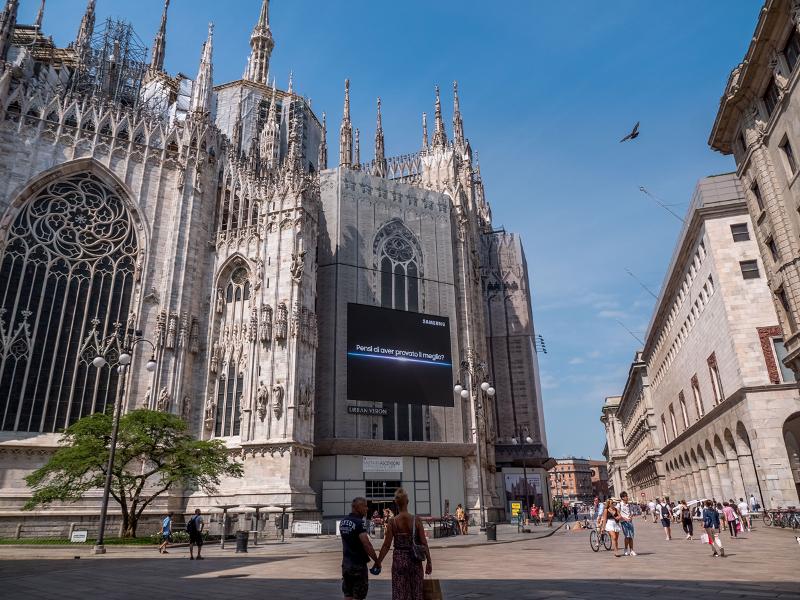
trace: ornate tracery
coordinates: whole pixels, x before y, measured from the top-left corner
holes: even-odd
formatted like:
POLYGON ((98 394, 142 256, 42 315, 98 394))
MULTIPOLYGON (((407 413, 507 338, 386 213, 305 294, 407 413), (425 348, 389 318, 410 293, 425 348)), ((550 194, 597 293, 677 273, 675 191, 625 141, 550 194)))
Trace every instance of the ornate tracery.
MULTIPOLYGON (((382 307, 418 312, 420 308, 420 282, 422 275, 422 251, 417 237, 398 217, 384 224, 377 232, 373 245, 375 271, 378 275, 378 295, 382 307)), ((424 413, 427 414, 427 408, 417 404, 395 404, 392 412, 383 418, 383 438, 391 440, 412 440, 419 441, 424 439, 424 413)))
POLYGON ((211 365, 212 399, 214 416, 214 435, 218 437, 241 435, 242 400, 245 392, 245 373, 249 348, 258 336, 258 313, 253 314, 251 272, 246 260, 237 256, 222 272, 218 282, 214 341, 212 347, 211 365))
POLYGON ((56 432, 89 413, 105 410, 114 399, 118 381, 115 369, 93 369, 81 356, 81 345, 95 320, 104 336, 128 321, 137 274, 138 243, 132 218, 120 195, 91 173, 85 172, 64 177, 51 182, 23 205, 8 231, 0 265, 0 430, 56 432))

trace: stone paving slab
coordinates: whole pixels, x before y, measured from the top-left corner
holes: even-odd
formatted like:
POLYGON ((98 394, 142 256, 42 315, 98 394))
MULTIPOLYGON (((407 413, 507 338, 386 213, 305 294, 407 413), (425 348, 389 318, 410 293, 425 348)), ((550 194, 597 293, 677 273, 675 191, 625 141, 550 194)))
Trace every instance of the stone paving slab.
MULTIPOLYGON (((448 599, 556 599, 583 598, 592 600, 650 598, 659 599, 782 598, 800 600, 800 547, 792 537, 759 530, 735 540, 722 536, 729 557, 714 560, 706 544, 676 539, 667 543, 657 525, 639 522, 635 536, 640 556, 615 558, 610 551, 591 552, 587 533, 560 530, 550 537, 502 544, 434 548, 434 568, 448 599)), ((204 561, 188 561, 186 549, 177 548, 167 556, 159 556, 154 550, 127 552, 117 548, 100 557, 38 559, 41 548, 1 547, 0 552, 0 596, 4 598, 102 598, 107 599, 224 597, 316 600, 341 598, 338 576, 340 557, 338 552, 300 553, 250 553, 243 555, 208 547, 204 561)), ((372 579, 369 599, 390 599, 390 562, 387 558, 383 575, 372 579)))

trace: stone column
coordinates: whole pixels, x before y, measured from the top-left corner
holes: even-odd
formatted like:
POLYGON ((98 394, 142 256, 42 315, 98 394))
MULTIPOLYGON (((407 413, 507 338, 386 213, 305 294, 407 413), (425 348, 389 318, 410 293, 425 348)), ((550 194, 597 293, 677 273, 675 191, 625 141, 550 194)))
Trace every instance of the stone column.
MULTIPOLYGON (((741 470, 741 474, 747 496, 748 499, 750 494, 754 494, 757 499, 760 499, 761 506, 773 506, 770 498, 760 498, 759 486, 756 472, 753 461, 753 457, 750 453, 746 452, 738 455, 738 463, 741 470)), ((766 489, 764 493, 768 493, 766 489)))
POLYGON ((709 457, 707 469, 710 481, 713 497, 719 500, 723 498, 727 500, 727 496, 724 496, 721 485, 720 478, 715 459, 713 457, 709 457))
POLYGON ((734 495, 738 500, 739 496, 748 500, 749 496, 746 492, 738 457, 734 455, 729 455, 727 458, 727 464, 730 475, 732 490, 734 495))
POLYGON ((713 497, 713 491, 707 465, 704 464, 700 466, 699 471, 703 493, 704 497, 713 497))
MULTIPOLYGON (((726 498, 732 498, 736 495, 733 488, 727 462, 722 456, 716 456, 716 467, 719 474, 721 491, 723 496, 726 498)), ((738 501, 739 496, 733 498, 738 501)))
POLYGON ((699 470, 696 465, 694 465, 691 474, 691 478, 693 486, 694 496, 695 498, 699 498, 703 497, 702 483, 701 480, 699 470))

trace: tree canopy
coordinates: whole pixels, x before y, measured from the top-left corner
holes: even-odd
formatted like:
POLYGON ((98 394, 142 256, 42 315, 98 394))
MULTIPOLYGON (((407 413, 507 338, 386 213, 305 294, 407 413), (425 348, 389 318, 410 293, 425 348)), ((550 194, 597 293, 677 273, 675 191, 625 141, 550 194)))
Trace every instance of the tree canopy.
MULTIPOLYGON (((120 418, 115 461, 112 473, 111 497, 120 505, 123 519, 122 536, 135 537, 139 517, 153 501, 173 487, 185 487, 214 493, 222 477, 242 477, 243 466, 234 459, 221 440, 202 441, 193 438, 183 420, 173 414, 144 409, 128 412, 120 418)), ((104 487, 112 428, 112 415, 97 413, 82 418, 64 431, 59 448, 45 465, 25 478, 34 493, 24 508, 29 510, 56 502, 74 502, 82 498, 88 490, 104 487)))

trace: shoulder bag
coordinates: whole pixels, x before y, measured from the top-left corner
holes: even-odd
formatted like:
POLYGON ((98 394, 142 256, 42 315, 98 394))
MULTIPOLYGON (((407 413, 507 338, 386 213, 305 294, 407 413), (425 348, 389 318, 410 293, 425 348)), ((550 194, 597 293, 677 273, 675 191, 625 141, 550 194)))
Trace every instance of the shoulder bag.
POLYGON ((412 539, 412 554, 415 561, 420 562, 425 561, 427 557, 427 553, 424 545, 420 544, 418 540, 418 536, 416 526, 417 519, 415 515, 412 526, 413 530, 412 539))

